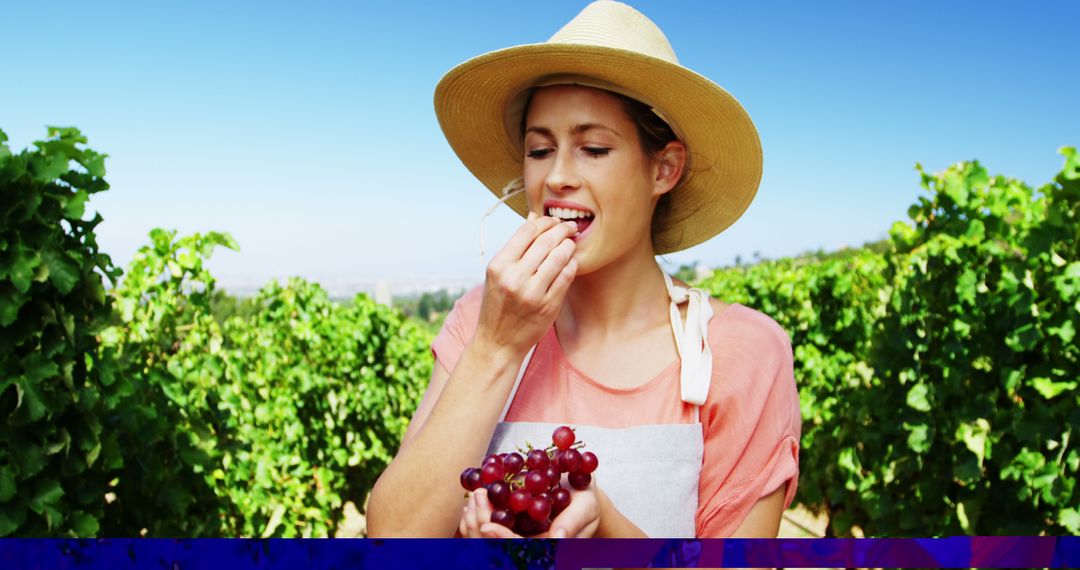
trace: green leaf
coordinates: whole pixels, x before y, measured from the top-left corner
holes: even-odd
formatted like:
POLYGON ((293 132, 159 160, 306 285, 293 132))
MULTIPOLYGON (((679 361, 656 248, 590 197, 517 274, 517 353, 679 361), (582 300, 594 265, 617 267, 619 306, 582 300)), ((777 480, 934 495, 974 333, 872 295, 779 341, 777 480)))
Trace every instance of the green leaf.
POLYGON ((25 304, 27 299, 26 295, 20 293, 13 288, 0 287, 0 326, 6 327, 15 322, 21 309, 25 304))
POLYGON ((76 511, 72 514, 71 521, 71 525, 72 529, 79 538, 91 538, 96 536, 100 528, 97 519, 90 515, 81 511, 76 511))
POLYGON ((75 265, 71 259, 59 252, 49 249, 41 252, 42 257, 49 269, 49 279, 61 294, 66 294, 70 292, 78 281, 80 277, 79 268, 75 265))
POLYGON ((1012 335, 1006 338, 1006 344, 1013 350, 1017 352, 1029 351, 1035 347, 1041 339, 1042 335, 1035 324, 1029 323, 1019 327, 1013 331, 1012 335))
MULTIPOLYGON (((0 467, 0 504, 10 501, 15 495, 17 489, 14 474, 10 466, 0 467)), ((4 534, 0 531, 0 535, 4 534)))
POLYGON ((920 424, 910 425, 904 422, 903 427, 910 431, 907 441, 908 447, 916 453, 921 454, 925 453, 929 450, 931 442, 929 435, 929 430, 927 424, 920 424))
POLYGON ((63 174, 69 170, 69 158, 63 154, 44 155, 46 154, 36 154, 31 157, 31 162, 33 173, 33 181, 39 184, 47 184, 53 182, 63 174))
POLYGON ((44 510, 58 502, 64 493, 59 481, 51 479, 38 482, 33 498, 28 503, 29 508, 36 513, 43 514, 44 510))
POLYGON ((1049 333, 1060 338, 1063 344, 1068 345, 1072 342, 1076 332, 1075 327, 1072 320, 1066 320, 1060 327, 1051 327, 1047 329, 1049 333))
POLYGON ((21 523, 17 521, 6 512, 7 510, 0 506, 0 537, 5 537, 10 535, 18 529, 21 523))
POLYGON ((927 385, 920 382, 916 384, 908 391, 906 401, 908 406, 921 412, 928 412, 932 409, 928 397, 929 389, 927 385))
POLYGON ((971 525, 969 521, 964 503, 962 501, 957 503, 955 509, 957 518, 961 526, 965 533, 970 534, 972 533, 971 525))
POLYGON ((41 471, 44 467, 46 463, 46 458, 44 453, 40 446, 32 444, 27 444, 19 447, 17 452, 13 453, 13 458, 19 473, 22 478, 29 478, 41 471))
POLYGON ((975 305, 977 283, 978 279, 974 271, 970 269, 965 269, 957 281, 956 289, 957 297, 961 302, 965 302, 971 305, 975 305))
MULTIPOLYGON (((41 264, 41 256, 36 252, 25 249, 19 246, 15 251, 15 257, 9 266, 6 271, 16 289, 21 293, 27 292, 36 272, 37 267, 41 264)), ((0 277, 5 273, 4 269, 0 267, 0 277)))
POLYGON ((30 381, 25 380, 16 383, 16 392, 17 400, 15 410, 25 410, 27 416, 30 421, 36 421, 44 417, 47 410, 41 394, 40 387, 37 383, 30 381))
POLYGON ((77 190, 74 195, 69 197, 64 207, 64 213, 65 217, 75 220, 81 219, 85 212, 85 204, 90 195, 84 190, 77 190))
POLYGON ((1074 390, 1077 386, 1077 382, 1073 381, 1060 382, 1056 382, 1044 377, 1038 377, 1031 380, 1032 386, 1045 398, 1052 399, 1064 392, 1074 390))
POLYGON ((85 150, 83 158, 80 162, 91 176, 100 178, 106 176, 105 160, 108 155, 96 152, 92 150, 85 150))
POLYGON ((967 229, 963 237, 970 242, 975 243, 981 242, 985 237, 985 226, 981 220, 976 219, 969 221, 967 229))
POLYGON ((988 435, 990 431, 990 423, 981 417, 972 422, 967 422, 959 425, 956 434, 964 443, 968 450, 975 454, 977 458, 980 470, 983 465, 984 457, 987 453, 989 446, 988 435))
POLYGON ((1074 508, 1070 507, 1061 510, 1058 515, 1058 523, 1065 527, 1070 534, 1075 535, 1080 534, 1080 513, 1074 508))

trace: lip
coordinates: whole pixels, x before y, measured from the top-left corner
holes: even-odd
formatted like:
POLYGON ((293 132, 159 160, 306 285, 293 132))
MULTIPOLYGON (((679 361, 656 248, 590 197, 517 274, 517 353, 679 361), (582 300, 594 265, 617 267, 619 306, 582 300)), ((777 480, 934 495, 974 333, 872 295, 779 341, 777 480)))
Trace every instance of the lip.
POLYGON ((555 207, 579 210, 591 212, 595 217, 595 211, 592 209, 582 204, 570 201, 554 199, 548 199, 543 202, 543 211, 546 213, 549 208, 555 207))
POLYGON ((566 200, 552 199, 548 199, 543 202, 543 210, 546 214, 549 208, 555 207, 572 209, 591 212, 593 216, 592 221, 588 225, 583 232, 580 232, 570 238, 576 243, 580 242, 591 229, 596 222, 597 217, 594 210, 582 204, 566 200))
POLYGON ((593 219, 585 229, 585 230, 577 233, 570 238, 573 242, 577 243, 585 239, 585 235, 592 229, 596 222, 596 213, 593 208, 574 202, 567 200, 556 200, 552 199, 543 201, 543 212, 548 212, 548 208, 559 207, 563 207, 571 209, 579 209, 584 212, 588 212, 593 215, 593 219))

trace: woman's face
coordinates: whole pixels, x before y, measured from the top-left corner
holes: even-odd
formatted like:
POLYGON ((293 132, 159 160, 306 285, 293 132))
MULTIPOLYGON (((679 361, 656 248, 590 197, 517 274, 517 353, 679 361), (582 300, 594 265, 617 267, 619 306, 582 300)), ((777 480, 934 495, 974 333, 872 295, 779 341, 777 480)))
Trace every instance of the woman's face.
POLYGON ((578 275, 586 274, 640 248, 645 248, 651 253, 651 215, 657 199, 667 189, 657 182, 655 163, 643 152, 635 124, 625 112, 621 101, 600 90, 577 86, 552 86, 538 89, 533 95, 526 115, 524 142, 524 184, 530 210, 539 214, 578 221, 579 233, 574 257, 578 260, 578 275))

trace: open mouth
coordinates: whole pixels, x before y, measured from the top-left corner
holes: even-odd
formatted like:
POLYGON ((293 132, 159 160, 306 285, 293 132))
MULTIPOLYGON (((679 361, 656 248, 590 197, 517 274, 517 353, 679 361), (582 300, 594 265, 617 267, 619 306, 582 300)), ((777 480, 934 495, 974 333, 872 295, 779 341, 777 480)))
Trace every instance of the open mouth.
POLYGON ((562 221, 571 221, 577 223, 578 236, 584 233, 596 216, 591 211, 560 207, 549 207, 545 211, 546 215, 560 219, 562 221))

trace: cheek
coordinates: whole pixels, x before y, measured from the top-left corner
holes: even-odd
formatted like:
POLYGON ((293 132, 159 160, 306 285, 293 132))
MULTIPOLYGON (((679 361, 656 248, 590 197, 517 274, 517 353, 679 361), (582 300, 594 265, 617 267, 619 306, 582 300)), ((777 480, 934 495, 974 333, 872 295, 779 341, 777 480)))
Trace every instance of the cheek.
POLYGON ((523 182, 527 203, 530 210, 541 213, 543 196, 542 187, 542 177, 536 175, 535 168, 530 174, 530 169, 526 168, 523 174, 523 182))

